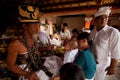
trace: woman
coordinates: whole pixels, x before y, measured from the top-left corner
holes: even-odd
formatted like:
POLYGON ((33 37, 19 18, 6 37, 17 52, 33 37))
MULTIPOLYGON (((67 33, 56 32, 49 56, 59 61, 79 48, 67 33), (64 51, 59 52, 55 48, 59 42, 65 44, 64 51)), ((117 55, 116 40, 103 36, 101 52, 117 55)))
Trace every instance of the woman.
POLYGON ((78 39, 78 43, 79 47, 77 48, 79 48, 79 52, 78 52, 74 61, 75 64, 77 64, 82 68, 85 75, 85 80, 93 80, 94 79, 94 75, 96 71, 96 62, 92 53, 90 49, 90 47, 92 43, 92 38, 91 38, 89 33, 85 32, 83 32, 79 34, 77 38, 78 39))

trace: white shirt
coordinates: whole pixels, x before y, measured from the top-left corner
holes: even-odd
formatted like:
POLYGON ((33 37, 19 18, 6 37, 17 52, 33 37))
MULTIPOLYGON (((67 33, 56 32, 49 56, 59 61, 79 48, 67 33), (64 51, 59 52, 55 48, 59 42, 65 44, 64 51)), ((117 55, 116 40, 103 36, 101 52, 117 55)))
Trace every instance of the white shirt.
POLYGON ((94 42, 96 50, 97 58, 98 63, 107 67, 108 65, 109 67, 110 63, 111 58, 118 59, 120 59, 120 35, 118 30, 114 28, 107 25, 102 29, 103 30, 98 31, 95 37, 94 42))
POLYGON ((55 38, 51 39, 50 40, 51 45, 59 46, 59 41, 55 38))
POLYGON ((49 35, 43 32, 39 32, 38 35, 40 42, 41 43, 44 45, 46 45, 50 43, 49 41, 50 39, 49 35))
POLYGON ((73 62, 77 53, 78 53, 78 49, 73 49, 75 50, 67 51, 66 52, 64 56, 64 61, 63 62, 64 64, 68 62, 73 62))
POLYGON ((91 38, 94 39, 95 37, 95 33, 96 35, 97 31, 98 30, 94 29, 90 31, 91 38))
POLYGON ((64 32, 60 31, 60 34, 61 38, 71 38, 71 35, 69 30, 67 30, 64 32))

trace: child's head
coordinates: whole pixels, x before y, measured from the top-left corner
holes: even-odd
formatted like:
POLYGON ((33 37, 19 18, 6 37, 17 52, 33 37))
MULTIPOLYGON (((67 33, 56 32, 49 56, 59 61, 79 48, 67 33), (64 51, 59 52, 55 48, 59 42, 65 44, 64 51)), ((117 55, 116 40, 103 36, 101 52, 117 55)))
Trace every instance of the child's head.
POLYGON ((69 40, 64 47, 65 47, 65 50, 68 51, 78 48, 78 44, 76 40, 69 40))
POLYGON ((87 32, 83 32, 79 34, 77 38, 78 40, 79 49, 85 50, 83 49, 90 47, 92 43, 92 39, 89 33, 87 32))
POLYGON ((79 33, 78 29, 74 28, 72 31, 73 36, 71 37, 73 38, 77 38, 79 33))
POLYGON ((77 64, 71 63, 67 63, 65 64, 61 67, 59 72, 60 74, 60 80, 85 80, 84 74, 82 70, 77 64))

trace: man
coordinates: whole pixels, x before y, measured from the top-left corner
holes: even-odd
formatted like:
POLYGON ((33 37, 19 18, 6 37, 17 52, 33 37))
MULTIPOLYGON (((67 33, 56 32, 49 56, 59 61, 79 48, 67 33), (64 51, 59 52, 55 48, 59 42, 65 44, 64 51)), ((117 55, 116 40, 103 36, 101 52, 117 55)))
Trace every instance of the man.
MULTIPOLYGON (((38 79, 43 80, 48 80, 49 78, 45 76, 44 77, 40 75, 43 74, 43 75, 46 74, 42 71, 41 70, 43 65, 42 64, 40 60, 40 56, 39 56, 40 54, 36 43, 34 39, 33 40, 33 35, 38 33, 38 30, 39 22, 35 17, 34 15, 34 17, 29 15, 29 18, 24 17, 22 13, 21 13, 22 19, 21 17, 19 18, 21 25, 21 29, 18 29, 20 33, 19 34, 17 38, 18 39, 13 40, 9 45, 8 47, 7 64, 7 69, 16 75, 17 75, 16 77, 20 79, 18 80, 40 80, 38 79)), ((22 11, 23 13, 24 9, 23 11, 22 7, 27 7, 25 12, 30 14, 33 15, 33 13, 38 14, 37 8, 33 8, 33 6, 29 6, 25 5, 27 6, 19 6, 20 12, 22 11), (31 14, 30 11, 32 8, 33 10, 33 11, 31 14)), ((14 78, 13 80, 15 80, 14 78)))
POLYGON ((68 29, 68 24, 67 23, 63 23, 62 30, 60 31, 60 35, 63 45, 65 45, 68 40, 71 39, 71 34, 69 30, 68 29))
POLYGON ((110 26, 108 26, 107 22, 108 24, 108 21, 109 15, 111 11, 110 8, 112 7, 101 7, 95 14, 95 18, 94 25, 96 26, 97 32, 95 36, 95 39, 92 40, 94 40, 95 50, 95 54, 97 54, 97 61, 98 61, 96 74, 95 75, 95 80, 104 80, 106 74, 111 76, 112 75, 114 74, 116 65, 118 60, 119 58, 120 60, 120 48, 119 50, 120 42, 120 35, 118 30, 110 26))
POLYGON ((68 24, 67 23, 63 23, 62 30, 61 32, 60 30, 60 32, 61 39, 67 39, 65 38, 70 39, 71 37, 71 35, 69 30, 68 29, 68 24))

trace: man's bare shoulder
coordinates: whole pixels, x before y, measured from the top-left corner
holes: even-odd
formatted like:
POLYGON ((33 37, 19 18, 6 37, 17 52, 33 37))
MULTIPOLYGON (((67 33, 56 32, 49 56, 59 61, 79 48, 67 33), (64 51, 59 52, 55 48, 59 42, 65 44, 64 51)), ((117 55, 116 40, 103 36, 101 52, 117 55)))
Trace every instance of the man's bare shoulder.
POLYGON ((12 54, 10 55, 14 54, 14 55, 18 53, 20 48, 20 44, 21 45, 19 40, 13 40, 9 43, 8 48, 8 54, 12 54))
POLYGON ((11 47, 15 47, 13 48, 18 47, 21 45, 21 44, 19 40, 17 39, 12 41, 11 41, 9 45, 7 46, 11 47))

